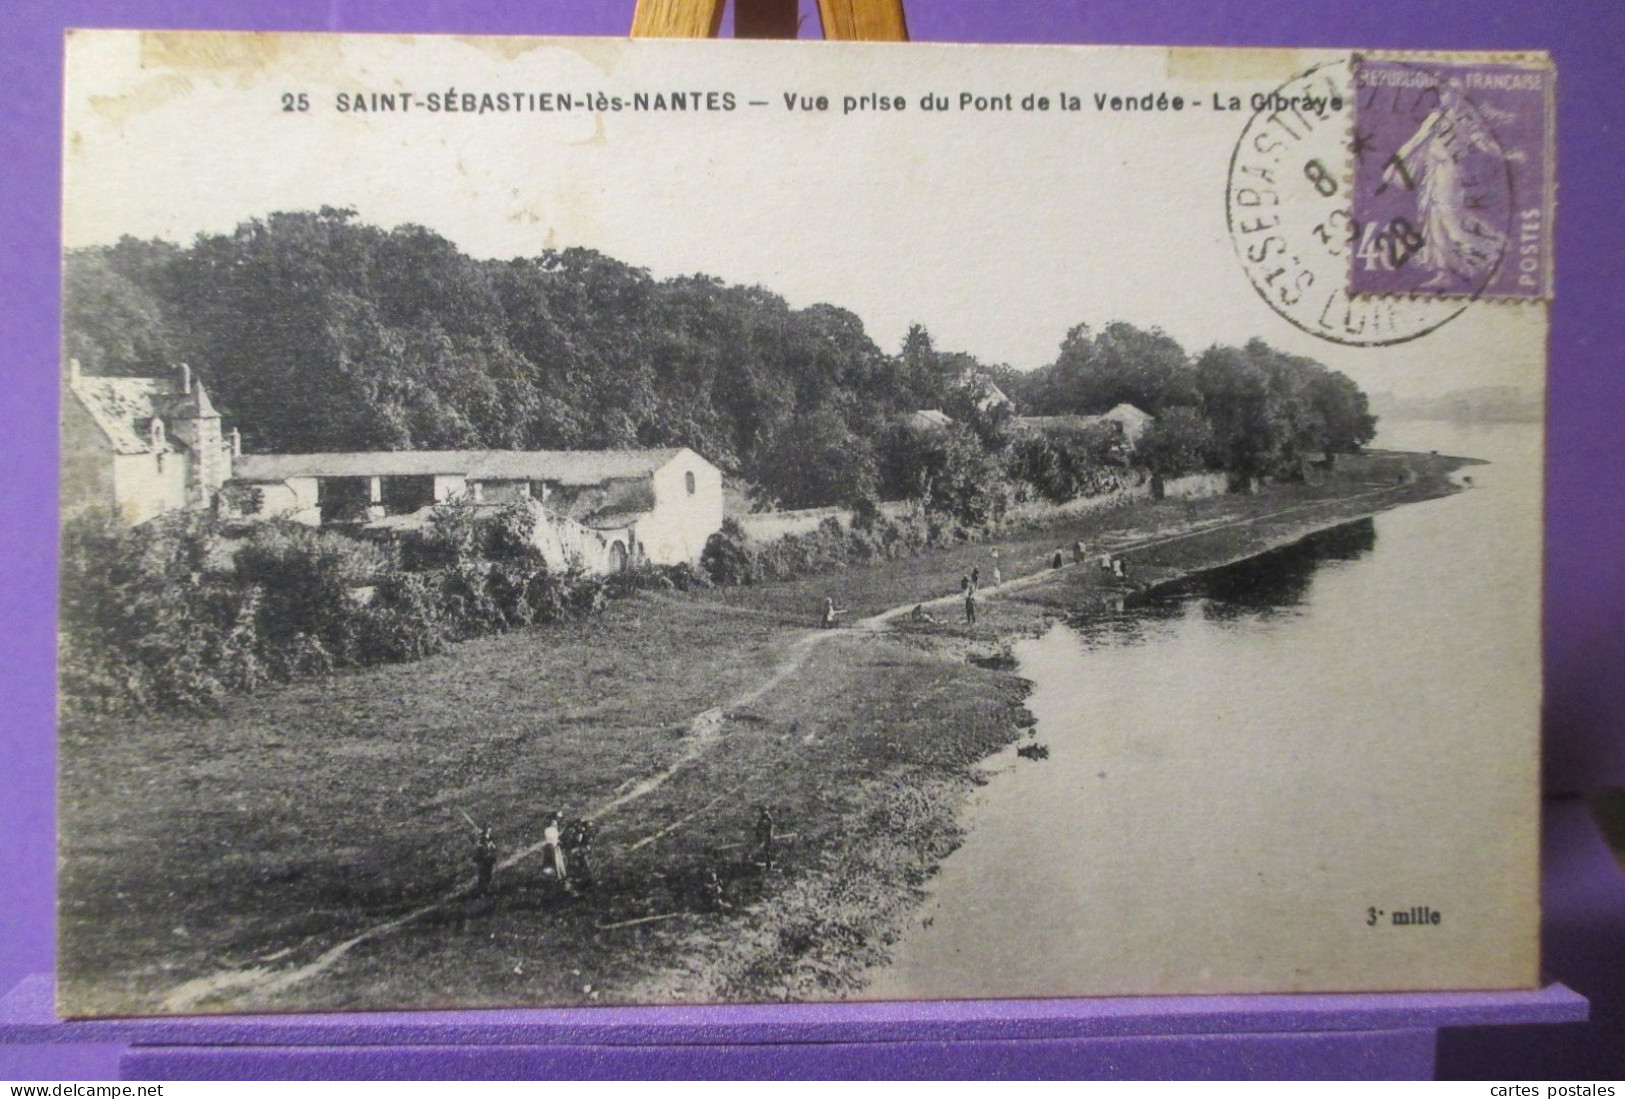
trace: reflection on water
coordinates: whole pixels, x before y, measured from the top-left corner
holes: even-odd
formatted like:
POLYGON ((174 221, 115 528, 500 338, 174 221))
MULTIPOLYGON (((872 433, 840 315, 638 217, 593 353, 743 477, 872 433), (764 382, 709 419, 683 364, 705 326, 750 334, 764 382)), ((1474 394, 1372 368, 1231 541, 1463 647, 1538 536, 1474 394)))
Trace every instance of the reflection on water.
POLYGON ((1300 612, 1318 570, 1357 560, 1375 549, 1377 538, 1375 521, 1366 518, 1311 535, 1298 542, 1248 559, 1127 597, 1111 614, 1080 613, 1069 617, 1068 625, 1077 631, 1085 647, 1142 643, 1155 639, 1171 624, 1195 609, 1207 620, 1218 624, 1266 621, 1300 612))
POLYGON ((1123 992, 1372 987, 1407 977, 1482 987, 1488 957, 1520 965, 1535 931, 1533 907, 1507 915, 1508 891, 1534 892, 1532 827, 1504 827, 1508 813, 1533 813, 1538 689, 1540 435, 1537 427, 1419 430, 1442 452, 1486 457, 1470 490, 1315 534, 1301 543, 1127 599, 1116 613, 1082 614, 1015 649, 1037 723, 1032 739, 1051 750, 1040 762, 1002 753, 970 816, 966 843, 945 861, 920 919, 870 985, 874 997, 1067 995, 1123 992), (1362 924, 1368 907, 1387 901, 1454 912, 1430 937, 1374 936, 1362 924), (1470 941, 1481 956, 1469 967, 1461 944, 1470 941))

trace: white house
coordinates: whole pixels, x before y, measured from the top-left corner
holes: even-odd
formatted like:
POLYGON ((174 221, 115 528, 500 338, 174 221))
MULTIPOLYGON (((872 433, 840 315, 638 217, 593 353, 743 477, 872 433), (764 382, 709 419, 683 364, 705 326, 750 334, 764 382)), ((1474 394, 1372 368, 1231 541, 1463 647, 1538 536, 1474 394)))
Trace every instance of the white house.
POLYGON ((230 474, 234 451, 240 447, 236 430, 223 438, 220 417, 199 379, 182 363, 169 378, 116 377, 83 375, 78 360, 70 360, 61 405, 61 502, 64 516, 91 507, 111 508, 128 523, 140 523, 173 509, 210 507, 230 474))
POLYGON ((637 563, 674 564, 697 560, 710 536, 720 528, 723 518, 722 476, 716 467, 686 447, 666 449, 589 451, 424 451, 243 455, 234 460, 233 484, 257 490, 259 516, 283 516, 314 525, 334 521, 362 522, 383 529, 403 529, 419 523, 433 505, 457 498, 491 508, 516 500, 528 500, 540 508, 534 541, 553 568, 577 564, 593 573, 615 572, 637 563))

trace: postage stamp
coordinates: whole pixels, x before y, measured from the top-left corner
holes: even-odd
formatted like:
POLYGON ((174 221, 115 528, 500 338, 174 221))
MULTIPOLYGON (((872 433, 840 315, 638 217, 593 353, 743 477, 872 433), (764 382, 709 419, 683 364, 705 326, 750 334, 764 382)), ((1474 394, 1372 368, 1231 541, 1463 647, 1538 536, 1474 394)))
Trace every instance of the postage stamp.
POLYGON ((1495 63, 1361 58, 1354 63, 1352 229, 1356 234, 1348 288, 1356 295, 1420 294, 1461 298, 1538 299, 1550 296, 1553 216, 1552 155, 1553 72, 1545 61, 1495 63))

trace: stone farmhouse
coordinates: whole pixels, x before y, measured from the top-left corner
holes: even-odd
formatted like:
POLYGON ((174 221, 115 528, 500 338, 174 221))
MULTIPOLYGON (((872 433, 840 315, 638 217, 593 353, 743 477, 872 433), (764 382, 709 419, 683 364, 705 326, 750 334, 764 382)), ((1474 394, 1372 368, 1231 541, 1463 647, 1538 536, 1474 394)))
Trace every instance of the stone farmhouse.
POLYGON ((244 455, 236 428, 223 435, 221 420, 202 384, 184 364, 169 378, 88 377, 70 362, 62 405, 62 504, 64 517, 90 507, 109 507, 131 525, 180 508, 214 508, 246 520, 284 518, 312 525, 347 521, 382 533, 420 526, 434 506, 454 499, 491 511, 517 500, 529 501, 537 513, 535 543, 551 567, 603 574, 645 563, 661 565, 697 561, 708 539, 723 522, 722 475, 714 465, 688 448, 584 451, 417 451, 244 455))
POLYGON ((209 507, 231 474, 233 458, 241 447, 237 431, 223 437, 221 421, 202 384, 184 364, 169 378, 101 377, 84 375, 75 359, 70 362, 61 407, 62 466, 61 499, 64 516, 92 506, 112 507, 129 524, 141 523, 162 512, 189 507, 209 507))
POLYGON ((552 568, 579 566, 593 573, 615 572, 643 563, 662 565, 695 561, 723 521, 722 476, 716 467, 688 448, 582 451, 402 451, 258 455, 242 455, 234 460, 232 486, 256 490, 258 516, 287 518, 306 523, 356 522, 376 531, 403 531, 421 524, 435 505, 456 499, 491 510, 515 501, 528 501, 537 508, 536 544, 552 568))

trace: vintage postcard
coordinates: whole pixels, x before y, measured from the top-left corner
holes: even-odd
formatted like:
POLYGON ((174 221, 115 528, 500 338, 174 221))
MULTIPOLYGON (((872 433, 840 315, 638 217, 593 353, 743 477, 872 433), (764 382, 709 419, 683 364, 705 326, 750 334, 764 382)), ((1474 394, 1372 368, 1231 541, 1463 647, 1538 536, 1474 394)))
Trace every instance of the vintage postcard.
POLYGON ((1537 764, 1545 348, 1551 283, 1553 69, 1546 56, 82 31, 66 42, 58 1006, 64 1015, 1530 987, 1537 978, 1537 764))

